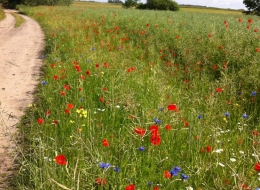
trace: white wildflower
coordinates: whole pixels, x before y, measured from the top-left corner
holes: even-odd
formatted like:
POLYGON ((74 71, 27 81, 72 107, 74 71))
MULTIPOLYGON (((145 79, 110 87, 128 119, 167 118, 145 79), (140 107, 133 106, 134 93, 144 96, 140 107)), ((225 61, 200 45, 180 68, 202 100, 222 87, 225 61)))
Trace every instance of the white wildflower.
POLYGON ((231 163, 232 162, 236 162, 236 159, 234 158, 230 158, 231 163))
POLYGON ((218 163, 218 165, 222 166, 220 167, 225 167, 225 165, 221 163, 218 163))
POLYGON ((218 149, 213 152, 219 153, 223 152, 223 149, 218 149))

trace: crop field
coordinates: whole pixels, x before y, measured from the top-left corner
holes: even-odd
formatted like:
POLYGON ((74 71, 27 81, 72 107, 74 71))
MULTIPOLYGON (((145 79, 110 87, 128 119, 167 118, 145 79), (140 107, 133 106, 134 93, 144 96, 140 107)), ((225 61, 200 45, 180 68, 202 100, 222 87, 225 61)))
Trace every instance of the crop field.
POLYGON ((108 8, 101 6, 82 6, 78 3, 70 7, 38 7, 30 8, 21 6, 20 10, 38 21, 44 30, 46 37, 46 49, 41 57, 44 61, 42 77, 36 92, 36 102, 30 105, 20 127, 22 138, 22 155, 19 159, 20 167, 13 182, 17 189, 71 189, 75 190, 110 189, 142 190, 147 189, 186 190, 241 189, 255 189, 260 187, 259 133, 260 129, 259 119, 260 111, 260 71, 259 67, 260 49, 259 17, 231 14, 199 13, 183 11, 178 12, 138 10, 127 10, 119 8, 108 8))

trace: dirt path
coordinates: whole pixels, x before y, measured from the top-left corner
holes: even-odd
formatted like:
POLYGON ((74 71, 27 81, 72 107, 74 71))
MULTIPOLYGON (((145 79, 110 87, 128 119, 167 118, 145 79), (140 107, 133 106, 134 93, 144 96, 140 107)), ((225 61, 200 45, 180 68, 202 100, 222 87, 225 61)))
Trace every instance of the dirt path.
POLYGON ((24 109, 32 102, 32 94, 39 75, 39 71, 42 61, 40 58, 41 53, 44 47, 44 35, 38 23, 29 17, 21 15, 25 20, 21 27, 17 28, 14 28, 15 21, 14 17, 10 14, 11 10, 5 10, 6 18, 2 21, 0 21, 0 189, 6 188, 8 179, 12 173, 13 163, 16 153, 16 149, 14 140, 14 136, 16 132, 16 127, 22 114, 24 109))

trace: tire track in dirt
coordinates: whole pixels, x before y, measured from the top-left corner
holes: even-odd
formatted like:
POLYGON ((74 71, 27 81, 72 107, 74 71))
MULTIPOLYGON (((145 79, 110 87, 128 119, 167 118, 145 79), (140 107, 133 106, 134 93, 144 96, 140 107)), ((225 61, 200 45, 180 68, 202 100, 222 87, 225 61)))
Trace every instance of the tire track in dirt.
POLYGON ((27 16, 21 15, 25 20, 21 27, 17 28, 14 28, 15 21, 14 17, 10 14, 11 10, 5 10, 6 18, 2 21, 0 21, 0 189, 7 187, 8 185, 7 181, 11 177, 15 157, 17 153, 14 138, 17 132, 16 128, 20 118, 23 114, 24 109, 33 101, 32 93, 38 81, 40 68, 42 64, 42 60, 39 58, 44 47, 44 34, 37 22, 27 16))

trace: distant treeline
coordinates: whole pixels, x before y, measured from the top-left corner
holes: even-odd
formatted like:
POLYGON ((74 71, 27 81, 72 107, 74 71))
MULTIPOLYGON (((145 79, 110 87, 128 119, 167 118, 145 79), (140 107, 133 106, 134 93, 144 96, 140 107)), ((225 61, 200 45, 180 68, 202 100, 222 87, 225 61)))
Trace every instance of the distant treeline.
POLYGON ((185 7, 189 8, 187 7, 200 8, 204 8, 213 9, 217 9, 224 10, 222 9, 233 10, 239 10, 244 11, 244 9, 236 9, 224 8, 210 7, 198 5, 194 5, 184 4, 179 4, 179 6, 185 8, 185 7))

